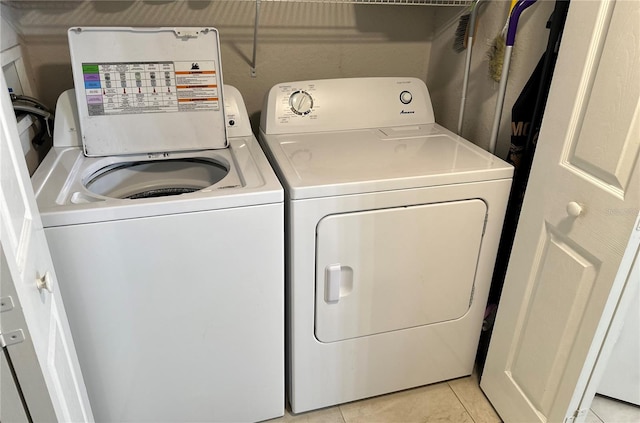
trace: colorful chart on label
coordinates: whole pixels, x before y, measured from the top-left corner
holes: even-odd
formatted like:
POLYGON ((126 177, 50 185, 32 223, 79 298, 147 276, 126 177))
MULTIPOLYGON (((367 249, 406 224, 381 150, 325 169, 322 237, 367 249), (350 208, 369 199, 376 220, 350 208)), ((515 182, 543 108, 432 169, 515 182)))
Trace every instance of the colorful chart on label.
POLYGON ((219 110, 218 77, 214 61, 195 61, 189 62, 141 62, 119 63, 83 63, 84 86, 89 116, 149 113, 180 112, 211 110, 219 110))

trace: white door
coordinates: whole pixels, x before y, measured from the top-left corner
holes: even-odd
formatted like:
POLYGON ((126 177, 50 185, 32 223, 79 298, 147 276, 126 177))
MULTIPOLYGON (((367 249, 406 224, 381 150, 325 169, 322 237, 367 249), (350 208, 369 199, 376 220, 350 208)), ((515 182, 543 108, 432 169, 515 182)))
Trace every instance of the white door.
POLYGON ((56 421, 72 422, 93 421, 89 403, 47 244, 19 141, 19 136, 6 82, 3 75, 0 79, 1 121, 0 167, 0 239, 2 262, 2 312, 0 316, 1 331, 5 349, 13 364, 28 408, 34 421, 56 421))
POLYGON ((616 301, 620 295, 614 281, 640 206, 639 160, 640 131, 640 1, 573 1, 570 7, 528 187, 481 384, 482 388, 505 422, 560 422, 575 415, 571 407, 574 391, 581 395, 585 388, 584 374, 592 369, 590 347, 601 344, 611 316, 601 319, 606 305, 616 301))

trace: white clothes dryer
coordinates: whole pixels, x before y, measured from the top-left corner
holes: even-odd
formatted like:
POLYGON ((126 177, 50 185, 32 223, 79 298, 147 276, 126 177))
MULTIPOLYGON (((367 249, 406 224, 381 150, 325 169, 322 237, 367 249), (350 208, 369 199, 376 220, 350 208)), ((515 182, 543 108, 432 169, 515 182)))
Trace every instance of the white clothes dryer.
POLYGON ((275 85, 268 93, 261 120, 260 140, 285 188, 288 361, 288 395, 293 413, 297 413, 471 374, 512 177, 513 167, 435 123, 430 97, 424 82, 413 78, 358 78, 293 82, 275 85))
POLYGON ((72 28, 69 33, 76 90, 63 93, 57 104, 53 147, 32 179, 92 408, 97 421, 132 422, 260 421, 284 414, 284 192, 252 132, 243 99, 236 88, 222 85, 217 31, 212 28, 72 28))

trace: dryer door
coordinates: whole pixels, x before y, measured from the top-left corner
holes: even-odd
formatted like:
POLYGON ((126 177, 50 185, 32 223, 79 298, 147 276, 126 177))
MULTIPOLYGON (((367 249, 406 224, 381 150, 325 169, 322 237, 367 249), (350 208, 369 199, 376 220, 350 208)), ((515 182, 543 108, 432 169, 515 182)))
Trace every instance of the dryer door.
POLYGON ((322 342, 332 342, 457 319, 466 313, 473 299, 474 280, 484 229, 487 206, 481 199, 469 200, 330 215, 321 220, 317 228, 316 292, 315 331, 317 339, 322 342))

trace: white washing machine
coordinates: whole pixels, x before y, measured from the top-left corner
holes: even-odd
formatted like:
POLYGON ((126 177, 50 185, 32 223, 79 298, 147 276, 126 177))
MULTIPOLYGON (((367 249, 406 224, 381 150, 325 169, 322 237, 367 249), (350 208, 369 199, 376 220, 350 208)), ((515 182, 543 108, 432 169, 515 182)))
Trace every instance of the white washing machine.
POLYGON ((414 78, 365 78, 306 81, 277 84, 268 92, 261 122, 260 139, 285 188, 287 267, 288 397, 296 413, 467 375, 472 371, 512 176, 512 166, 436 124, 426 84, 414 78))
POLYGON ((56 110, 54 146, 32 179, 95 419, 101 422, 150 422, 257 421, 284 415, 284 192, 252 132, 244 103, 236 88, 222 85, 217 31, 212 28, 72 28, 69 33, 76 90, 61 95, 56 110))

